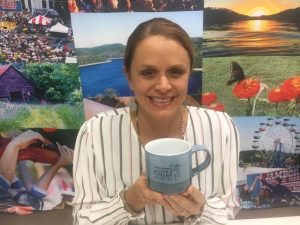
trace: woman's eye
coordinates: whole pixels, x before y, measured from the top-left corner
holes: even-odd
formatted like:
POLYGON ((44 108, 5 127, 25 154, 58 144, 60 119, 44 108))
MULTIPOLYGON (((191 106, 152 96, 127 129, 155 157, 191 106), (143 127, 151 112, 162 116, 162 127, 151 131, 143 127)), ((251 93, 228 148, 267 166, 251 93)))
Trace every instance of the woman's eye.
POLYGON ((150 77, 154 76, 154 71, 152 70, 143 70, 145 71, 141 71, 141 75, 145 77, 152 78, 150 77))
POLYGON ((172 70, 170 71, 170 75, 174 77, 180 77, 183 73, 184 75, 184 71, 183 70, 175 69, 176 70, 172 70))

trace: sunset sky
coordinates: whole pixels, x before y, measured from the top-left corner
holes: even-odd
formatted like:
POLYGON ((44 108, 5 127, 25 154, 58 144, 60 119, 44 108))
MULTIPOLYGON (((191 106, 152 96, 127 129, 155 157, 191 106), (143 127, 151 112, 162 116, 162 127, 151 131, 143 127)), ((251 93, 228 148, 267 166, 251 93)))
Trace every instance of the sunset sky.
POLYGON ((245 0, 205 0, 205 7, 210 7, 227 8, 244 15, 254 16, 269 15, 277 13, 286 9, 288 9, 300 7, 300 0, 245 0))

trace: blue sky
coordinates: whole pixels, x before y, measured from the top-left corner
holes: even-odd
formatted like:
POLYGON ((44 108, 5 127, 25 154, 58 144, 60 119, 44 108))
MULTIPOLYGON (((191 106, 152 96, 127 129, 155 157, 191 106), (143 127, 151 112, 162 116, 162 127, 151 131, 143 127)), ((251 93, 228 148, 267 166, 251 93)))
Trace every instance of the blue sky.
MULTIPOLYGON (((255 130, 256 132, 260 127, 260 123, 266 123, 268 117, 233 117, 233 121, 234 121, 238 129, 240 135, 241 145, 241 150, 248 150, 252 149, 252 143, 255 130)), ((281 129, 274 128, 271 133, 274 133, 274 138, 281 138, 287 140, 291 137, 283 137, 282 134, 286 135, 288 133, 281 129)), ((283 121, 283 119, 288 118, 290 119, 288 123, 291 124, 295 124, 297 129, 295 130, 300 131, 300 118, 288 117, 283 117, 279 119, 279 121, 283 121)), ((275 117, 270 117, 273 118, 275 117)))
POLYGON ((203 11, 189 11, 187 12, 174 12, 136 13, 86 13, 71 13, 71 18, 74 35, 75 48, 100 46, 104 44, 121 43, 125 45, 130 34, 138 24, 154 17, 163 17, 177 23, 184 28, 191 37, 203 37, 203 11))

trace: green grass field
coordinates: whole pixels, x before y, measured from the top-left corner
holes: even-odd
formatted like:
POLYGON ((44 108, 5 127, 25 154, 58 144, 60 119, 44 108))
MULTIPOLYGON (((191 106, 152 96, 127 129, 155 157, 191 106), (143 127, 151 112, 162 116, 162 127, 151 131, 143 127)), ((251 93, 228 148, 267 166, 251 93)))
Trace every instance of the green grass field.
MULTIPOLYGON (((279 103, 277 113, 275 109, 275 103, 268 102, 267 97, 267 92, 275 87, 279 87, 283 81, 293 76, 300 76, 300 56, 239 56, 235 57, 225 57, 203 58, 203 92, 215 92, 218 97, 217 101, 225 105, 225 111, 232 116, 246 116, 247 112, 248 104, 247 100, 239 100, 233 95, 232 90, 235 84, 228 86, 226 84, 230 77, 230 64, 232 60, 238 62, 243 69, 246 76, 252 77, 267 85, 269 90, 264 90, 259 96, 257 100, 255 109, 254 116, 262 116, 266 115, 271 116, 287 116, 290 108, 289 102, 279 103)), ((300 104, 298 103, 292 116, 300 116, 300 104)), ((253 103, 253 99, 251 99, 251 103, 253 103)))
POLYGON ((60 129, 76 129, 80 127, 84 121, 84 112, 82 106, 72 106, 64 104, 46 105, 15 104, 9 104, 9 107, 4 107, 0 108, 0 130, 1 132, 10 130, 14 129, 27 128, 39 128, 52 127, 60 129))

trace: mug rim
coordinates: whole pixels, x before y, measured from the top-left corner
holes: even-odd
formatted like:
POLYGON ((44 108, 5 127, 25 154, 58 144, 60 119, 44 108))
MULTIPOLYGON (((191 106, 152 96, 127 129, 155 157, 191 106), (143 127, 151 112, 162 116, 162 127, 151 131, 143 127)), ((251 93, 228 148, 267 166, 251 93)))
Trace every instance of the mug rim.
POLYGON ((164 156, 174 156, 184 154, 191 150, 192 146, 191 143, 190 143, 185 140, 178 138, 158 138, 160 139, 156 139, 152 140, 145 144, 144 148, 146 152, 153 155, 164 156), (164 140, 171 140, 175 141, 184 142, 188 147, 185 151, 178 153, 171 154, 155 153, 151 151, 148 150, 149 146, 150 145, 151 145, 155 142, 159 141, 163 141, 164 140))

